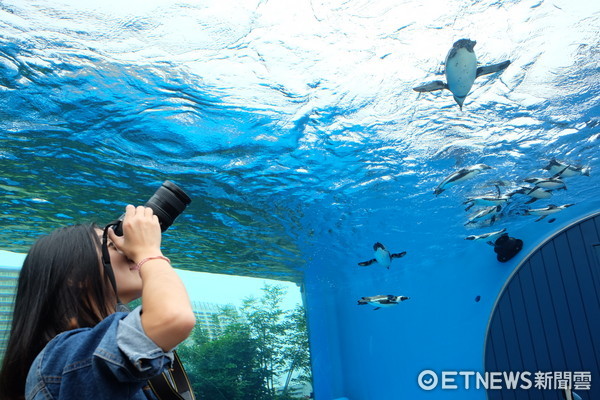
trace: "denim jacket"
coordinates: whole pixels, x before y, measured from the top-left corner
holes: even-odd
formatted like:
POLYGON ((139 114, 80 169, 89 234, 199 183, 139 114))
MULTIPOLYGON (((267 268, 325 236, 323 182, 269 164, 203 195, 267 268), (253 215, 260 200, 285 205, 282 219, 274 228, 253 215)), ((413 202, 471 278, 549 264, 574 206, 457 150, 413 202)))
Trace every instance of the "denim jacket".
POLYGON ((25 390, 26 400, 69 400, 94 399, 119 400, 124 399, 139 400, 156 399, 147 386, 147 380, 161 373, 164 368, 170 367, 173 360, 173 352, 163 352, 143 331, 140 315, 141 306, 129 313, 118 312, 111 315, 93 328, 84 328, 63 332, 50 341, 35 359, 28 373, 25 390))

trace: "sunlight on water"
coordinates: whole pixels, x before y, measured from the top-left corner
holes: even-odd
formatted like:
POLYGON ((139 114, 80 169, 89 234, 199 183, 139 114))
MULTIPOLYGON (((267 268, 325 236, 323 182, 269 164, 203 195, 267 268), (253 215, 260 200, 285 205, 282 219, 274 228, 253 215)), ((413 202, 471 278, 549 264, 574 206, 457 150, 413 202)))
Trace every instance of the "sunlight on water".
MULTIPOLYGON (((339 397, 372 400, 393 393, 419 398, 414 377, 426 368, 479 369, 487 321, 496 298, 516 264, 497 262, 493 248, 483 240, 464 240, 504 229, 524 242, 523 257, 544 239, 572 222, 600 208, 599 106, 600 98, 599 38, 600 6, 590 1, 346 1, 340 0, 283 2, 258 0, 117 2, 4 0, 0 5, 0 190, 2 196, 0 249, 24 253, 37 237, 61 225, 92 220, 103 224, 119 216, 127 203, 144 203, 165 179, 173 180, 191 196, 192 203, 165 234, 164 245, 175 266, 187 270, 300 282, 309 314, 316 383, 324 400, 339 397), (476 78, 461 110, 448 90, 418 93, 413 88, 444 77, 445 59, 453 43, 465 37, 476 41, 475 52, 480 67, 511 60, 507 69, 476 78), (567 190, 534 193, 541 198, 533 200, 527 178, 549 178, 563 170, 548 171, 552 158, 589 173, 563 177, 567 190), (395 309, 374 311, 356 303, 362 296, 389 295, 411 297, 395 309), (379 242, 395 253, 406 252, 386 267, 377 264, 357 265, 375 257, 373 244, 379 242), (487 216, 476 215, 485 207, 472 199, 502 195, 511 199, 487 216), (454 172, 479 164, 490 166, 456 185, 443 184, 454 172), (574 205, 540 220, 539 209, 567 204, 574 205)), ((481 399, 484 393, 460 393, 461 400, 481 399)))
MULTIPOLYGON (((326 243, 332 258, 359 257, 357 245, 371 231, 397 235, 408 247, 462 246, 451 239, 471 234, 462 227, 467 217, 458 207, 465 197, 488 192, 487 182, 504 178, 516 189, 526 176, 539 174, 552 156, 576 164, 597 166, 595 105, 598 69, 593 54, 598 44, 593 27, 599 18, 593 7, 582 2, 553 5, 543 2, 475 3, 468 7, 456 4, 308 2, 285 4, 257 1, 196 3, 159 1, 117 6, 115 2, 30 3, 12 0, 2 4, 1 19, 4 32, 2 57, 3 196, 13 201, 3 210, 5 246, 22 252, 39 231, 84 218, 110 220, 128 202, 143 202, 163 178, 176 181, 196 199, 171 233, 180 264, 190 269, 297 280, 311 253, 326 243), (511 66, 501 73, 478 78, 461 112, 447 92, 416 94, 410 88, 440 74, 449 45, 461 36, 477 39, 475 51, 482 64, 511 59, 511 66), (456 188, 444 198, 432 198, 433 189, 454 170, 480 162, 492 164, 494 172, 466 187, 456 188), (390 217, 418 228, 408 236, 404 224, 389 224, 390 217), (442 230, 429 222, 448 219, 442 230), (24 224, 26 219, 37 220, 35 227, 24 224)), ((598 205, 589 189, 596 178, 574 179, 565 198, 578 198, 581 211, 598 205)), ((504 220, 516 230, 529 221, 510 215, 504 220)))

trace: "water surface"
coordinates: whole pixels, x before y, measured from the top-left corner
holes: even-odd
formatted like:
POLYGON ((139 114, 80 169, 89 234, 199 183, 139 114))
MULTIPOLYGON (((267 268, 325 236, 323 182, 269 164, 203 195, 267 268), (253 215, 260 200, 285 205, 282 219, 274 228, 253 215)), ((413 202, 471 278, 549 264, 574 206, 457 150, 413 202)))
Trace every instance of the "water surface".
POLYGON ((370 256, 372 243, 379 240, 395 251, 408 250, 406 262, 415 272, 469 246, 488 257, 489 246, 463 240, 467 235, 488 232, 488 227, 465 227, 468 216, 462 204, 467 197, 495 191, 489 182, 500 179, 510 183, 504 190, 519 187, 528 176, 548 176, 542 169, 551 158, 591 167, 592 176, 568 178, 568 190, 555 193, 551 201, 539 201, 531 207, 577 203, 557 216, 553 225, 522 214, 524 199, 515 201, 494 226, 534 243, 566 222, 598 208, 599 126, 599 7, 588 1, 475 1, 467 3, 392 1, 302 1, 298 2, 246 1, 152 1, 133 5, 120 2, 7 0, 0 3, 0 191, 2 198, 0 248, 24 252, 37 236, 63 224, 92 220, 104 223, 118 216, 126 203, 143 203, 166 178, 177 182, 194 200, 169 232, 165 243, 178 266, 192 270, 300 281, 306 266, 320 259, 343 275, 370 256), (448 92, 417 94, 411 88, 430 79, 443 79, 443 61, 453 41, 462 38, 477 40, 476 53, 482 64, 511 60, 512 64, 502 73, 479 78, 461 111, 448 92), (437 197, 432 190, 452 171, 478 163, 486 163, 494 169, 437 197))

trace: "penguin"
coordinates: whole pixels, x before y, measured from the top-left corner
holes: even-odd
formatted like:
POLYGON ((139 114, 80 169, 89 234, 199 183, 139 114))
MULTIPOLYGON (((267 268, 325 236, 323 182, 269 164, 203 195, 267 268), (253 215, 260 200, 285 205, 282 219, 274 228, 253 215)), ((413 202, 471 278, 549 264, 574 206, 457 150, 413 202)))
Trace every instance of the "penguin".
POLYGON ((375 258, 370 260, 358 263, 359 266, 370 266, 373 262, 377 262, 388 269, 390 268, 391 263, 392 259, 404 257, 407 253, 405 251, 398 253, 393 254, 388 251, 382 243, 376 242, 373 246, 375 253, 375 258))
POLYGON ((501 71, 507 68, 510 64, 509 60, 496 64, 485 66, 477 67, 477 60, 474 51, 474 47, 477 42, 467 39, 460 39, 454 43, 447 55, 445 62, 445 68, 446 82, 438 80, 421 85, 412 89, 418 92, 429 92, 437 90, 447 89, 452 92, 454 99, 461 109, 467 96, 470 91, 475 79, 480 76, 489 74, 501 71))
POLYGON ((545 218, 546 216, 563 210, 574 205, 575 204, 567 204, 559 206, 552 204, 544 208, 538 209, 533 209, 525 210, 525 215, 539 215, 542 216, 534 221, 537 222, 545 218))
POLYGON ((491 184, 489 185, 495 186, 498 194, 499 195, 501 194, 500 190, 500 186, 508 186, 512 184, 512 182, 507 180, 496 180, 488 183, 491 184))
POLYGON ((522 188, 512 192, 511 196, 515 194, 521 194, 531 197, 525 204, 530 204, 540 199, 549 199, 552 195, 552 191, 548 190, 541 187, 533 186, 535 187, 522 187, 522 188))
POLYGON ((552 177, 550 178, 528 178, 524 180, 526 182, 534 185, 534 186, 550 190, 562 190, 560 189, 566 190, 566 186, 563 180, 557 177, 552 177))
POLYGON ((501 205, 494 206, 488 207, 472 215, 469 219, 464 225, 474 224, 481 221, 490 220, 490 225, 495 222, 499 214, 502 209, 501 205))
POLYGON ((434 193, 436 196, 440 194, 448 188, 452 187, 456 184, 472 178, 474 177, 484 170, 493 168, 484 164, 477 164, 475 165, 460 169, 444 179, 437 187, 434 191, 434 193))
POLYGON ((501 205, 507 202, 511 197, 507 195, 493 196, 495 195, 483 195, 485 196, 472 197, 468 198, 463 204, 469 204, 465 209, 466 212, 475 205, 482 206, 490 206, 501 205))
POLYGON ((546 167, 542 168, 553 174, 553 178, 561 178, 570 177, 578 175, 590 176, 590 167, 585 167, 572 165, 558 161, 553 158, 546 167))
POLYGON ((374 296, 370 296, 364 297, 358 300, 358 305, 364 305, 369 304, 375 306, 374 310, 377 310, 383 307, 388 307, 396 305, 403 301, 410 299, 410 298, 406 296, 384 295, 378 295, 374 296))
POLYGON ((506 234, 506 228, 504 228, 498 231, 492 232, 491 232, 479 235, 471 235, 466 237, 465 240, 483 240, 487 239, 488 241, 486 243, 492 246, 494 246, 494 241, 500 236, 504 234, 506 234))

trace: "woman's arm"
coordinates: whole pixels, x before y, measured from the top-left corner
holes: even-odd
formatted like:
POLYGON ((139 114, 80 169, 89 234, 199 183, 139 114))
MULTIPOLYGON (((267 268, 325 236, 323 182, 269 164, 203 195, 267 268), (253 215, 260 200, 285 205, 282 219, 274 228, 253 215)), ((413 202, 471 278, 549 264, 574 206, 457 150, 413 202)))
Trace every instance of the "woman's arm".
POLYGON ((128 204, 123 222, 123 237, 119 237, 109 230, 110 238, 122 252, 137 264, 148 258, 152 258, 143 262, 140 268, 140 275, 142 279, 142 313, 141 318, 142 326, 147 336, 163 350, 168 351, 175 347, 189 336, 195 324, 195 318, 186 289, 181 280, 167 260, 153 257, 162 256, 161 246, 161 232, 158 219, 149 208, 141 206, 136 208, 128 204))

